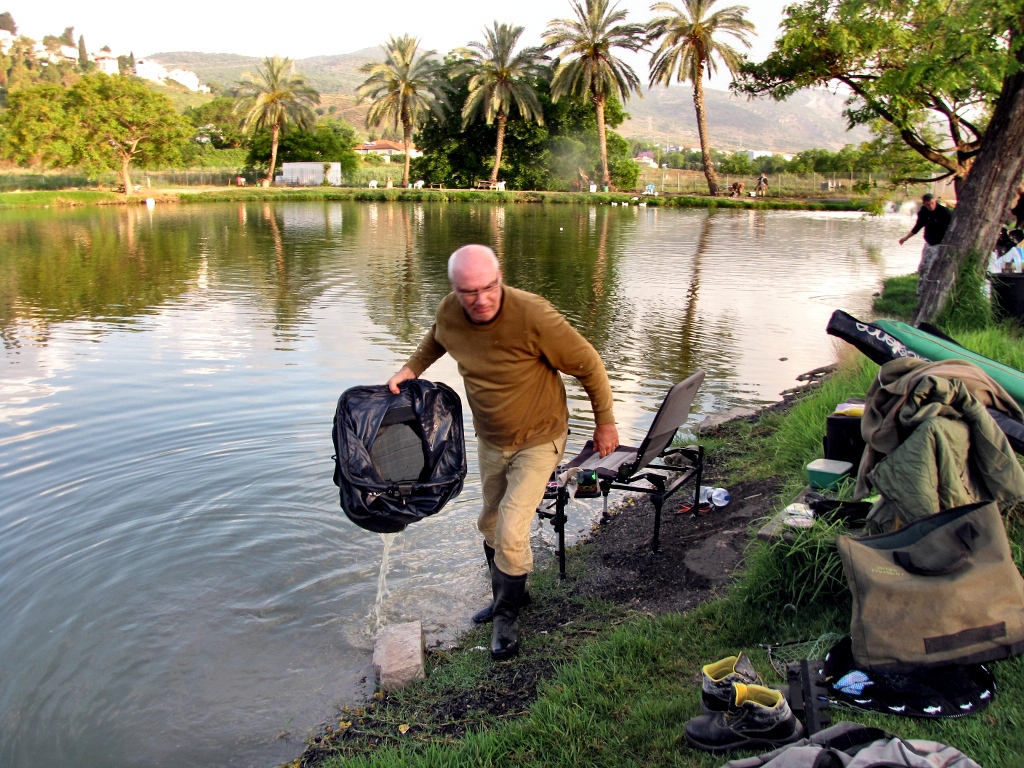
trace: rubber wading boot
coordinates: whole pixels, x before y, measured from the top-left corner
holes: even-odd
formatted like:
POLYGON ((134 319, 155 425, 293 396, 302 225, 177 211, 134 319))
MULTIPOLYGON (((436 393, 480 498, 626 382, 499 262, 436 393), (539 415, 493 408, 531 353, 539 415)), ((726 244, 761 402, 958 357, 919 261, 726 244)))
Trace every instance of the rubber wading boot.
POLYGON ((493 623, 491 654, 494 660, 503 660, 515 656, 519 649, 519 632, 517 621, 525 593, 527 575, 517 576, 508 576, 495 565, 491 569, 494 598, 493 623))
POLYGON ((710 752, 723 752, 738 749, 752 749, 775 748, 795 741, 803 735, 803 727, 793 714, 787 702, 780 692, 761 686, 735 683, 727 711, 696 717, 686 724, 685 733, 688 744, 697 749, 710 752))
POLYGON ((702 685, 701 706, 703 714, 710 714, 727 711, 733 692, 733 683, 740 683, 751 685, 762 685, 762 680, 745 654, 741 652, 738 656, 731 656, 702 667, 702 685))
MULTIPOLYGON (((493 617, 493 612, 494 604, 493 599, 491 603, 473 615, 472 621, 477 624, 483 624, 491 621, 493 617)), ((484 550, 489 573, 492 572, 495 550, 488 545, 485 539, 484 544, 484 550)), ((525 607, 531 603, 531 597, 529 591, 525 592, 522 604, 525 607)), ((492 581, 492 593, 493 591, 493 579, 492 581)))

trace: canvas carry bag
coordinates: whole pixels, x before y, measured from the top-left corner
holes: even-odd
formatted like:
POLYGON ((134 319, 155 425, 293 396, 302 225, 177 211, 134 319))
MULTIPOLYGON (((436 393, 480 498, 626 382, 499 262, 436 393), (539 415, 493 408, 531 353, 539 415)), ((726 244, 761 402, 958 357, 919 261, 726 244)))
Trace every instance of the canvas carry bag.
POLYGON ((899 668, 981 663, 1024 653, 1024 581, 1014 564, 997 503, 981 502, 939 512, 892 533, 862 538, 838 536, 837 544, 853 599, 851 634, 855 662, 869 669, 895 671, 899 668))

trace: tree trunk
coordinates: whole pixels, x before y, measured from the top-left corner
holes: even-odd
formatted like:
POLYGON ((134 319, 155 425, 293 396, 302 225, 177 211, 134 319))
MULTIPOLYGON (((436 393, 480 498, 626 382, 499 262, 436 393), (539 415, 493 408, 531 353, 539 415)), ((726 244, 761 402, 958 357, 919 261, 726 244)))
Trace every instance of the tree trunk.
POLYGON ((492 187, 497 183, 503 148, 503 144, 507 119, 505 112, 499 112, 497 118, 497 130, 496 153, 495 160, 490 179, 490 183, 492 187))
MULTIPOLYGON (((934 260, 927 273, 919 278, 923 283, 919 301, 913 320, 914 325, 933 321, 942 311, 965 261, 985 259, 995 246, 999 231, 1001 217, 1017 187, 1024 169, 1024 70, 1020 70, 1004 78, 1001 92, 974 163, 958 194, 958 201, 952 221, 939 249, 939 257, 934 260)), ((1024 45, 1016 53, 1017 64, 1024 64, 1024 45)), ((1022 32, 1016 29, 1011 41, 1022 32)), ((984 264, 976 264, 977 269, 982 269, 984 264)))
POLYGON ((407 121, 403 123, 404 135, 404 146, 405 154, 402 187, 407 188, 409 183, 410 171, 410 152, 412 128, 412 123, 407 121))
POLYGON ((132 196, 133 190, 130 173, 130 165, 131 157, 128 153, 121 152, 121 176, 124 187, 124 193, 126 197, 132 196))
POLYGON ((272 135, 271 158, 268 176, 268 183, 273 186, 280 132, 280 123, 275 123, 272 128, 272 135))
POLYGON ((600 150, 602 174, 602 185, 610 187, 611 186, 607 154, 605 114, 606 96, 602 95, 595 98, 596 113, 600 150))
POLYGON ((710 195, 718 196, 718 179, 713 164, 708 141, 708 133, 704 100, 704 94, 702 78, 704 69, 702 61, 698 68, 697 76, 693 82, 693 98, 696 112, 699 137, 701 146, 702 160, 710 195))

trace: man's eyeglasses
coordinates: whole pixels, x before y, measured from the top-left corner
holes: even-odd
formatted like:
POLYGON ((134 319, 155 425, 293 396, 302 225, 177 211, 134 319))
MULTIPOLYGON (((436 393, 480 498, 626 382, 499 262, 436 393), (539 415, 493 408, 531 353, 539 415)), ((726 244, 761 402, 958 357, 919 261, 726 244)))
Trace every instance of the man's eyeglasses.
POLYGON ((492 292, 500 287, 500 281, 497 280, 492 283, 480 289, 470 290, 466 290, 455 288, 455 292, 462 297, 468 299, 475 299, 480 295, 492 292))

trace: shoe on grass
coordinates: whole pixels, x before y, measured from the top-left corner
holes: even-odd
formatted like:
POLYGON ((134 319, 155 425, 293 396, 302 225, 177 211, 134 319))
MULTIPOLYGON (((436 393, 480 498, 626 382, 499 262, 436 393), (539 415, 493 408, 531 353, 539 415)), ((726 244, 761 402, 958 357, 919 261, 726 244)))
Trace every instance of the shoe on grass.
POLYGON ((780 692, 762 686, 735 683, 727 711, 695 717, 686 724, 685 733, 688 744, 697 749, 710 752, 722 752, 740 749, 773 749, 797 740, 803 735, 803 727, 793 714, 786 700, 780 692))
POLYGON ((745 654, 741 652, 738 656, 731 656, 702 667, 702 688, 701 705, 703 715, 727 711, 733 692, 733 683, 739 683, 750 685, 762 685, 762 680, 745 654))

